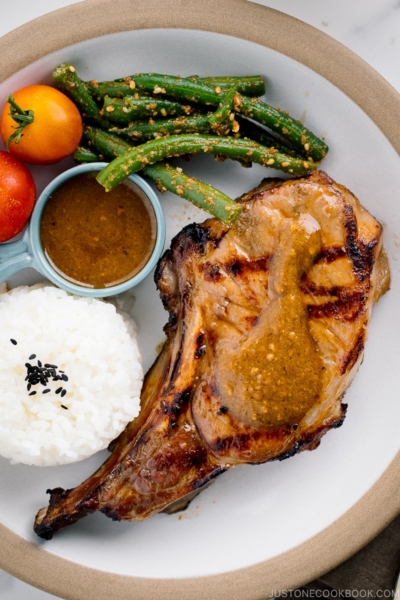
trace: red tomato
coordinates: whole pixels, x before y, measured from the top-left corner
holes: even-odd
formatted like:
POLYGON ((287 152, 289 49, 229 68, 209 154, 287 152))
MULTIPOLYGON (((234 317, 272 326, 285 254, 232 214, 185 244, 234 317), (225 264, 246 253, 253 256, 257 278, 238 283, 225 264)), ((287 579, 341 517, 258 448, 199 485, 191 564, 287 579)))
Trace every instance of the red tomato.
POLYGON ((33 210, 36 197, 36 190, 34 180, 29 170, 17 159, 6 152, 0 151, 0 242, 6 241, 12 238, 23 230, 33 210))
MULTIPOLYGON (((32 85, 21 89, 12 94, 17 105, 25 111, 32 110, 34 120, 24 128, 19 143, 13 140, 9 147, 9 152, 24 162, 43 165, 57 162, 74 152, 79 143, 83 129, 81 116, 75 104, 65 95, 52 87, 41 85, 32 85)), ((15 131, 17 124, 10 114, 10 104, 6 103, 2 112, 0 132, 5 146, 9 138, 15 131)))

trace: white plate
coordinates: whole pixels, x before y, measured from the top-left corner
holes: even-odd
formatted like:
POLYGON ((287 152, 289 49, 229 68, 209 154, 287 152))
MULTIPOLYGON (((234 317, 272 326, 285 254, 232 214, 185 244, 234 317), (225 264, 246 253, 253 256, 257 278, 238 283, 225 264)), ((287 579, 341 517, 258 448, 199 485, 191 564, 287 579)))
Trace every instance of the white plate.
MULTIPOLYGON (((19 536, 59 558, 114 575, 160 579, 161 591, 164 581, 190 577, 207 577, 246 568, 272 559, 306 543, 331 525, 354 506, 379 479, 399 452, 398 425, 400 421, 399 383, 400 323, 398 316, 400 249, 400 161, 398 155, 372 120, 337 87, 305 66, 275 51, 248 41, 210 32, 164 29, 148 29, 114 34, 73 45, 43 58, 18 72, 0 86, 0 105, 10 91, 31 83, 50 83, 52 70, 61 62, 71 62, 84 79, 110 79, 141 71, 188 75, 233 74, 262 74, 267 80, 267 102, 287 110, 317 134, 325 138, 331 149, 321 167, 333 178, 353 191, 385 228, 385 246, 388 251, 392 274, 392 288, 374 309, 364 361, 345 400, 350 405, 343 428, 327 433, 317 451, 303 453, 286 461, 256 466, 241 466, 221 476, 195 499, 185 512, 174 515, 158 515, 142 523, 114 523, 99 514, 88 517, 59 534, 50 542, 39 541, 31 529, 37 509, 48 504, 47 488, 76 486, 104 460, 104 453, 78 464, 52 468, 13 466, 1 458, 0 523, 19 536)), ((255 186, 262 178, 276 173, 255 165, 250 169, 244 169, 234 162, 216 163, 211 156, 201 156, 182 164, 186 172, 212 184, 234 197, 255 186)), ((162 328, 167 319, 152 280, 148 278, 136 291, 136 302, 132 314, 139 325, 145 368, 151 365, 156 355, 156 347, 163 338, 162 328)), ((161 197, 167 220, 167 243, 187 223, 206 216, 169 193, 161 197)), ((66 160, 56 166, 32 169, 40 191, 51 178, 71 163, 66 160)), ((28 271, 11 279, 10 285, 36 281, 36 275, 28 271)))

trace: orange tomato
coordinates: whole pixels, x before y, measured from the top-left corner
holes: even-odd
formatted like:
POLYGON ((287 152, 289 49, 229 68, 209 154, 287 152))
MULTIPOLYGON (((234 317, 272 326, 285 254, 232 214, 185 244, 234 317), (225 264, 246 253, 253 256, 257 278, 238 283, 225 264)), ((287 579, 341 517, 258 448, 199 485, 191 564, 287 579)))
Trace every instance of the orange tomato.
POLYGON ((33 210, 36 197, 36 192, 34 180, 30 172, 25 165, 7 152, 0 151, 0 242, 8 241, 23 230, 33 210))
MULTIPOLYGON (((20 109, 33 111, 33 122, 24 127, 19 143, 14 139, 9 146, 9 152, 24 162, 43 165, 55 163, 73 153, 79 143, 83 129, 81 116, 77 108, 69 98, 54 88, 44 85, 31 85, 14 92, 13 96, 20 109)), ((0 130, 4 145, 18 126, 10 114, 10 104, 6 103, 2 113, 0 130)))

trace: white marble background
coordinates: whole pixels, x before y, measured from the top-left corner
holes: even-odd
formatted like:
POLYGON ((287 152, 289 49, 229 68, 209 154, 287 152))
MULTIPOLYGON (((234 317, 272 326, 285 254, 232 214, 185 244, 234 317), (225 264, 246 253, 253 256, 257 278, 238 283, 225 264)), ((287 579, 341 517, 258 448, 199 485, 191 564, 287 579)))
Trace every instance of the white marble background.
MULTIPOLYGON (((358 54, 386 78, 396 90, 400 92, 400 0, 253 0, 258 3, 281 11, 306 22, 331 36, 345 45, 358 54)), ((48 12, 86 0, 14 0, 7 2, 1 0, 0 15, 0 37, 13 29, 48 12)), ((56 597, 31 587, 0 570, 0 600, 50 600, 56 597)))

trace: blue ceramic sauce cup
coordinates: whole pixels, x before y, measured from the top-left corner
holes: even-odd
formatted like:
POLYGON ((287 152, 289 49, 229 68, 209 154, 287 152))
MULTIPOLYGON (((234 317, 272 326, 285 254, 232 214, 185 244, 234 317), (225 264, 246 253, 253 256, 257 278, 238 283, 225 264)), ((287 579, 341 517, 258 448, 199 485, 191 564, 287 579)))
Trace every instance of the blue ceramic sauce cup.
POLYGON ((45 206, 52 193, 61 185, 71 178, 87 172, 100 172, 108 163, 98 162, 80 165, 66 171, 54 179, 44 190, 37 201, 29 224, 20 240, 13 242, 0 244, 0 283, 5 281, 13 275, 25 268, 30 267, 35 269, 57 286, 69 292, 77 295, 93 297, 104 297, 118 294, 124 292, 140 283, 152 271, 161 255, 164 247, 166 230, 164 214, 157 195, 147 183, 139 176, 134 174, 127 178, 137 186, 137 193, 142 192, 148 200, 153 208, 156 222, 156 237, 154 249, 148 261, 141 271, 131 278, 124 282, 113 286, 98 289, 78 285, 69 281, 61 276, 53 267, 44 253, 40 237, 40 226, 42 214, 45 206))

